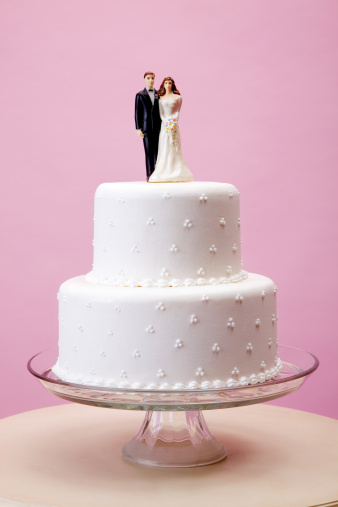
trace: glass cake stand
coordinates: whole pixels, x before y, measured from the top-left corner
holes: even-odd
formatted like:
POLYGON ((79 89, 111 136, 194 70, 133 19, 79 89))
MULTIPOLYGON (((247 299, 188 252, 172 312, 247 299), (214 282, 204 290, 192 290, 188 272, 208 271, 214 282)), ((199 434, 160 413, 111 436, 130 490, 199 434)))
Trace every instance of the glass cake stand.
POLYGON ((147 411, 142 426, 134 438, 124 445, 122 453, 126 460, 137 464, 158 467, 192 467, 216 463, 228 455, 222 443, 213 436, 207 426, 201 411, 206 410, 236 407, 270 401, 294 392, 302 385, 307 377, 317 369, 319 362, 315 356, 308 352, 288 346, 279 346, 279 355, 282 360, 282 370, 275 379, 262 383, 240 387, 198 390, 148 390, 99 387, 73 384, 61 381, 51 370, 58 357, 58 348, 46 350, 37 354, 30 359, 27 366, 30 373, 34 375, 49 392, 65 400, 95 406, 118 409, 147 411))

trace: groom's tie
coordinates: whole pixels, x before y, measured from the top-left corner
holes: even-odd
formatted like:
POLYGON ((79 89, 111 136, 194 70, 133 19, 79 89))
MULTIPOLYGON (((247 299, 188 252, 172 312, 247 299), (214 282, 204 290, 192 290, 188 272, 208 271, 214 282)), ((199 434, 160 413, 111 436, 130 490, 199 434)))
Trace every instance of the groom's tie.
POLYGON ((150 98, 153 106, 154 104, 154 89, 149 89, 148 92, 150 98))

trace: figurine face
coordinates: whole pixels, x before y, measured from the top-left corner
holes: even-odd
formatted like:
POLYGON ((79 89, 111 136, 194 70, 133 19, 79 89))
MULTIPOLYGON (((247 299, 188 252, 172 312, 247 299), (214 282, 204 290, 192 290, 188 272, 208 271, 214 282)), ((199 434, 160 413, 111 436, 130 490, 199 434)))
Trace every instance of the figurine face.
POLYGON ((146 86, 150 87, 148 88, 153 88, 154 84, 155 76, 153 74, 149 74, 144 78, 146 86))
POLYGON ((172 81, 170 80, 166 80, 164 83, 164 87, 166 91, 166 93, 171 93, 172 91, 172 81))

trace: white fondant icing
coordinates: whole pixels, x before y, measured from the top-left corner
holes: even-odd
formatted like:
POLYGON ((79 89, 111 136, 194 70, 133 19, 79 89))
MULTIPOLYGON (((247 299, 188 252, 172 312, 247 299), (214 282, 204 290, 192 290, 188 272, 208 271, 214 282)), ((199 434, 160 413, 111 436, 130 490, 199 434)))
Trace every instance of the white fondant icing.
POLYGON ((271 317, 276 311, 273 282, 264 276, 249 274, 247 279, 236 284, 208 285, 208 301, 203 301, 205 286, 176 287, 117 287, 87 282, 84 276, 69 280, 60 287, 60 317, 64 322, 64 326, 60 326, 60 353, 58 363, 53 371, 64 380, 77 383, 75 379, 81 377, 83 383, 97 386, 99 377, 113 386, 135 388, 139 384, 143 389, 151 385, 154 389, 165 388, 157 373, 160 368, 166 373, 165 381, 169 389, 207 388, 200 382, 196 383, 198 367, 204 372, 203 382, 207 381, 210 388, 237 386, 261 381, 261 364, 263 359, 267 365, 264 378, 273 378, 278 372, 279 364, 276 360, 276 346, 268 346, 269 337, 275 344, 277 339, 277 325, 272 323, 271 317), (259 310, 261 323, 258 328, 252 327, 259 310), (240 372, 239 377, 233 378, 232 373, 235 366, 240 372), (236 297, 240 293, 244 298, 243 304, 238 304, 236 297), (84 306, 89 300, 94 302, 90 311, 84 306), (75 333, 80 321, 84 332, 75 333), (150 325, 156 333, 144 333, 150 325), (114 330, 114 337, 107 336, 107 330, 114 330), (121 371, 128 372, 128 378, 121 378, 121 371), (90 372, 93 368, 96 374, 92 381, 90 372), (266 294, 263 303, 261 296, 262 289, 266 294), (62 304, 63 296, 67 298, 67 304, 62 304), (225 331, 229 322, 231 333, 225 331), (103 349, 105 353, 104 359, 99 354, 103 349), (75 344, 78 348, 76 353, 72 350, 75 344), (192 323, 197 318, 198 325, 192 323), (212 350, 216 343, 216 353, 212 350), (124 309, 119 313, 116 308, 124 309), (92 351, 97 350, 97 357, 92 351), (161 311, 162 304, 166 309, 161 311))
POLYGON ((156 287, 163 266, 170 274, 170 278, 179 280, 196 279, 196 273, 199 268, 208 266, 208 280, 226 278, 230 275, 236 276, 241 274, 240 251, 240 234, 237 223, 239 214, 239 196, 234 186, 226 183, 192 182, 182 183, 158 183, 151 185, 145 182, 123 183, 108 183, 100 185, 99 190, 100 198, 95 197, 94 248, 94 266, 90 279, 98 283, 117 283, 133 285, 132 280, 138 284, 145 280, 153 280, 156 287), (209 247, 217 247, 217 253, 211 263, 209 247), (179 255, 172 255, 171 245, 179 245, 179 255), (233 256, 232 247, 237 244, 237 256, 233 256), (138 251, 137 257, 132 250, 135 245, 138 251), (226 227, 219 225, 223 217, 226 227), (226 269, 229 265, 233 268, 230 274, 226 269), (233 197, 228 199, 229 190, 233 192, 233 197), (148 220, 156 222, 153 226, 148 225, 148 220), (207 201, 199 199, 203 195, 207 196, 207 201), (122 207, 120 200, 122 195, 125 202, 122 207), (106 247, 106 254, 102 252, 102 247, 106 247), (122 269, 124 277, 118 276, 122 269), (115 228, 109 227, 112 221, 115 228))
POLYGON ((212 389, 237 387, 264 382, 277 376, 282 366, 277 354, 277 339, 276 286, 268 278, 243 272, 240 251, 239 192, 230 184, 191 182, 187 183, 121 183, 100 185, 95 198, 94 243, 94 269, 87 275, 68 280, 59 290, 59 359, 53 370, 61 379, 73 383, 135 389, 212 389))

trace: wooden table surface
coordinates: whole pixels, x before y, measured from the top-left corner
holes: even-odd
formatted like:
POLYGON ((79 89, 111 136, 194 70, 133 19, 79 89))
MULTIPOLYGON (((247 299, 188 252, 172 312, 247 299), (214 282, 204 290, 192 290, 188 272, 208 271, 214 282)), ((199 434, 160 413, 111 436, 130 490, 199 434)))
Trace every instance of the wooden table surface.
POLYGON ((140 466, 125 462, 121 456, 122 446, 138 432, 145 413, 119 410, 112 410, 75 404, 68 404, 20 414, 0 421, 0 507, 28 506, 71 507, 191 507, 291 507, 338 506, 338 421, 309 413, 264 404, 230 409, 203 412, 211 432, 224 444, 228 451, 228 459, 213 465, 187 469, 159 469, 140 466))

